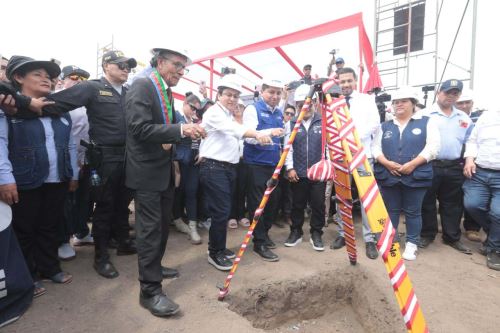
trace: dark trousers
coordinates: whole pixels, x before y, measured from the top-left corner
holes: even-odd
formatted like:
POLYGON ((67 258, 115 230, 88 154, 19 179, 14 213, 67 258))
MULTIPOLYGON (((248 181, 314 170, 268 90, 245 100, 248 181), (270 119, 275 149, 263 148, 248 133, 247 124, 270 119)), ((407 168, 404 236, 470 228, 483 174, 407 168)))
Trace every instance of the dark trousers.
POLYGON ((284 167, 282 170, 281 177, 279 184, 280 190, 280 206, 283 216, 291 216, 292 208, 292 195, 291 184, 287 177, 285 177, 286 172, 284 167))
POLYGON ((302 227, 304 223, 304 211, 308 202, 312 210, 312 213, 310 221, 310 233, 317 233, 321 235, 323 233, 322 229, 325 224, 325 198, 326 182, 320 182, 312 181, 307 178, 300 178, 298 182, 291 182, 292 200, 292 210, 291 215, 292 223, 291 230, 297 230, 301 234, 303 234, 302 227))
POLYGON ((12 205, 13 219, 12 224, 28 267, 33 277, 38 273, 42 276, 49 277, 61 272, 58 254, 57 227, 62 218, 63 212, 63 204, 67 191, 68 183, 46 183, 35 189, 18 191, 19 197, 19 203, 12 205))
POLYGON ((83 167, 80 175, 78 187, 75 192, 68 192, 64 205, 64 213, 62 221, 59 225, 58 232, 58 238, 59 244, 69 243, 71 235, 75 234, 76 237, 81 238, 87 236, 90 232, 88 224, 93 208, 93 203, 90 198, 90 181, 88 169, 87 167, 83 167))
MULTIPOLYGON (((247 164, 248 178, 247 188, 248 190, 248 209, 249 213, 252 218, 262 199, 265 191, 267 187, 266 183, 272 176, 276 166, 270 166, 247 164)), ((280 195, 278 185, 275 190, 272 192, 259 222, 254 230, 253 239, 254 244, 258 246, 264 243, 268 237, 268 232, 276 218, 279 207, 279 199, 280 195)))
POLYGON ((246 165, 241 160, 236 167, 236 181, 234 182, 233 189, 232 205, 230 217, 239 220, 245 217, 246 209, 246 186, 247 178, 246 165))
POLYGON ((410 187, 400 183, 393 186, 381 186, 380 190, 390 218, 393 226, 397 230, 399 223, 400 215, 403 210, 406 222, 406 241, 415 244, 419 244, 419 240, 422 226, 422 217, 421 213, 422 209, 422 203, 427 190, 425 187, 410 187))
POLYGON ((129 239, 129 232, 130 228, 128 223, 129 213, 128 207, 132 198, 132 191, 125 186, 125 172, 123 162, 104 162, 100 168, 99 173, 102 179, 103 184, 97 188, 92 189, 95 193, 94 197, 96 203, 93 218, 93 223, 92 232, 94 239, 96 260, 109 260, 109 255, 107 251, 107 244, 111 236, 115 237, 120 244, 129 239))
POLYGON ((233 184, 236 178, 236 169, 235 165, 209 160, 201 163, 200 172, 200 180, 203 187, 208 210, 208 215, 211 219, 211 224, 209 232, 209 250, 210 254, 214 254, 226 248, 227 229, 227 222, 229 218, 231 209, 231 202, 233 191, 233 184))
POLYGON ((421 237, 430 239, 434 239, 438 231, 436 200, 437 199, 439 203, 439 212, 441 220, 443 236, 443 240, 447 242, 454 242, 460 240, 461 234, 460 223, 463 211, 463 196, 462 185, 464 181, 462 166, 458 163, 448 167, 433 167, 434 176, 431 188, 429 188, 425 195, 422 207, 422 224, 421 237))
POLYGON ((468 231, 480 231, 481 227, 481 225, 474 220, 472 216, 468 213, 468 211, 464 209, 463 220, 463 225, 465 230, 468 231))
POLYGON ((175 198, 176 202, 179 200, 179 206, 174 208, 174 218, 178 218, 184 215, 183 213, 184 207, 188 220, 192 221, 196 221, 198 216, 197 207, 197 195, 199 184, 199 166, 192 163, 185 163, 179 162, 181 177, 180 185, 178 191, 179 195, 179 199, 175 198))
POLYGON ((148 295, 155 295, 162 292, 162 288, 161 284, 162 280, 161 262, 165 252, 169 231, 169 225, 172 218, 172 207, 174 192, 173 186, 162 192, 158 192, 139 190, 135 191, 135 207, 136 221, 135 225, 140 287, 142 292, 148 295))

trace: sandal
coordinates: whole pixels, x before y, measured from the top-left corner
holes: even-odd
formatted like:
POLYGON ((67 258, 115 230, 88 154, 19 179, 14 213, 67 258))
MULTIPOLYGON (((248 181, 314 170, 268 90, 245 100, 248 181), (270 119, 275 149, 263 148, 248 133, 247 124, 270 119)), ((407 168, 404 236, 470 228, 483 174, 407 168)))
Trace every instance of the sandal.
POLYGON ((228 222, 228 228, 232 229, 236 229, 238 226, 236 219, 230 219, 228 222))
POLYGON ((42 282, 43 281, 35 281, 34 284, 34 288, 33 297, 36 298, 45 294, 47 291, 42 282))
POLYGON ((73 277, 72 275, 66 272, 62 272, 62 271, 46 279, 47 281, 51 281, 54 283, 63 284, 67 284, 71 282, 73 277))
POLYGON ((249 227, 250 225, 250 220, 247 218, 243 218, 239 220, 239 225, 243 227, 249 227))

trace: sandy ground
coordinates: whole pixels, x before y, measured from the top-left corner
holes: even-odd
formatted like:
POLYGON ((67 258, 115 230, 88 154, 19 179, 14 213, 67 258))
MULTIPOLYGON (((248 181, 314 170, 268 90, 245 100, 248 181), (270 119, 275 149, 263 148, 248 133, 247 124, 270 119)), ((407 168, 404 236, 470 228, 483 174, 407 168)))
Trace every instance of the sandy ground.
MULTIPOLYGON (((364 244, 358 244, 358 265, 350 267, 345 249, 315 252, 309 243, 309 231, 305 228, 304 242, 294 248, 286 248, 282 245, 288 234, 288 229, 271 229, 271 237, 278 245, 276 251, 281 257, 280 262, 264 262, 249 250, 244 256, 224 302, 218 302, 216 285, 224 281, 226 274, 215 269, 207 261, 207 231, 202 232, 204 244, 197 246, 191 245, 183 234, 172 230, 163 264, 180 269, 180 278, 164 281, 164 291, 180 305, 182 310, 180 314, 168 319, 154 317, 138 304, 139 289, 136 256, 116 257, 113 253, 112 260, 121 274, 117 279, 107 280, 97 275, 92 267, 93 248, 89 247, 78 248, 76 260, 63 263, 63 268, 74 275, 74 281, 68 285, 46 284, 48 293, 34 301, 30 309, 16 322, 0 330, 7 333, 110 332, 172 333, 177 332, 263 332, 262 327, 268 327, 267 332, 406 332, 382 260, 370 260, 366 258, 364 244), (286 297, 292 299, 291 304, 280 300, 286 297), (272 299, 259 307, 257 303, 272 299)), ((472 332, 500 332, 500 273, 486 268, 484 257, 477 253, 478 243, 464 242, 475 250, 472 256, 464 255, 445 245, 438 238, 429 248, 419 252, 418 261, 405 263, 431 332, 467 333, 472 332)), ((228 230, 228 247, 236 251, 244 236, 244 229, 228 230)), ((336 235, 335 227, 331 225, 325 229, 324 242, 329 244, 336 235)))

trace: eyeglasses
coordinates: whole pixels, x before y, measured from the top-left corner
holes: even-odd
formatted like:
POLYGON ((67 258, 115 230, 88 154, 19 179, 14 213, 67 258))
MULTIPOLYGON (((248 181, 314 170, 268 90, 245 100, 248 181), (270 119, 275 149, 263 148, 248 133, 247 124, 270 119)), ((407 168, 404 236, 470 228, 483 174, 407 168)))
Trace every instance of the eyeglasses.
POLYGON ((131 71, 131 69, 128 63, 126 62, 119 62, 121 63, 116 63, 116 64, 120 70, 126 70, 129 74, 131 71))
POLYGON ((295 114, 291 112, 285 112, 285 115, 290 116, 294 116, 295 114))
POLYGON ((88 79, 84 77, 79 75, 71 75, 66 78, 68 78, 73 81, 85 81, 88 79))
POLYGON ((226 92, 223 92, 222 95, 229 97, 227 98, 239 99, 240 95, 239 93, 234 93, 234 94, 226 92))
POLYGON ((199 109, 193 105, 192 104, 188 104, 190 107, 192 111, 197 112, 199 111, 199 109))
POLYGON ((182 70, 184 71, 184 74, 188 74, 189 73, 189 69, 187 69, 185 63, 179 62, 180 61, 175 62, 169 58, 165 57, 160 57, 171 62, 174 67, 175 67, 177 73, 178 72, 182 70))

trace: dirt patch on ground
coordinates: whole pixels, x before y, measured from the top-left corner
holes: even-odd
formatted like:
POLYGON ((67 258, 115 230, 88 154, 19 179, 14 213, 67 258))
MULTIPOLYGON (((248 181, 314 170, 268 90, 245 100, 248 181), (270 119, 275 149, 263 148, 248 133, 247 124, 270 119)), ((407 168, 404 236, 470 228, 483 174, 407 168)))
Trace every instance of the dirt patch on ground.
MULTIPOLYGON (((366 259, 363 241, 358 246, 358 265, 350 266, 345 249, 315 252, 309 243, 309 233, 307 223, 304 227, 304 242, 292 248, 282 246, 290 230, 273 227, 270 232, 271 237, 278 245, 276 252, 281 258, 279 262, 264 262, 248 249, 231 284, 229 294, 224 302, 219 302, 217 284, 223 282, 227 274, 214 269, 207 261, 207 231, 202 231, 203 245, 192 246, 184 235, 172 230, 162 264, 179 269, 181 276, 177 279, 164 281, 163 290, 182 307, 180 314, 168 319, 155 317, 139 306, 137 256, 110 257, 121 274, 117 279, 107 280, 97 275, 92 267, 93 249, 89 247, 78 248, 76 260, 63 263, 63 268, 74 275, 74 281, 68 285, 46 284, 47 294, 37 299, 20 320, 0 330, 7 333, 78 333, 82 332, 105 333, 227 333, 284 332, 317 333, 406 332, 382 259, 366 259), (251 322, 252 310, 256 319, 255 302, 261 294, 272 290, 278 290, 271 300, 261 299, 262 306, 257 313, 269 316, 277 313, 275 306, 281 307, 278 318, 270 320, 270 326, 263 320, 258 328, 251 322)), ((487 268, 484 257, 476 252, 471 256, 461 254, 437 240, 427 248, 420 252, 417 261, 405 263, 431 333, 451 333, 498 333, 500 325, 500 274, 487 268)), ((245 234, 243 227, 228 231, 228 247, 233 250, 238 249, 245 234)), ((326 245, 337 236, 334 226, 330 225, 323 236, 326 245)), ((463 241, 476 251, 480 244, 463 241)), ((359 216, 356 216, 356 229, 360 230, 359 216)))

